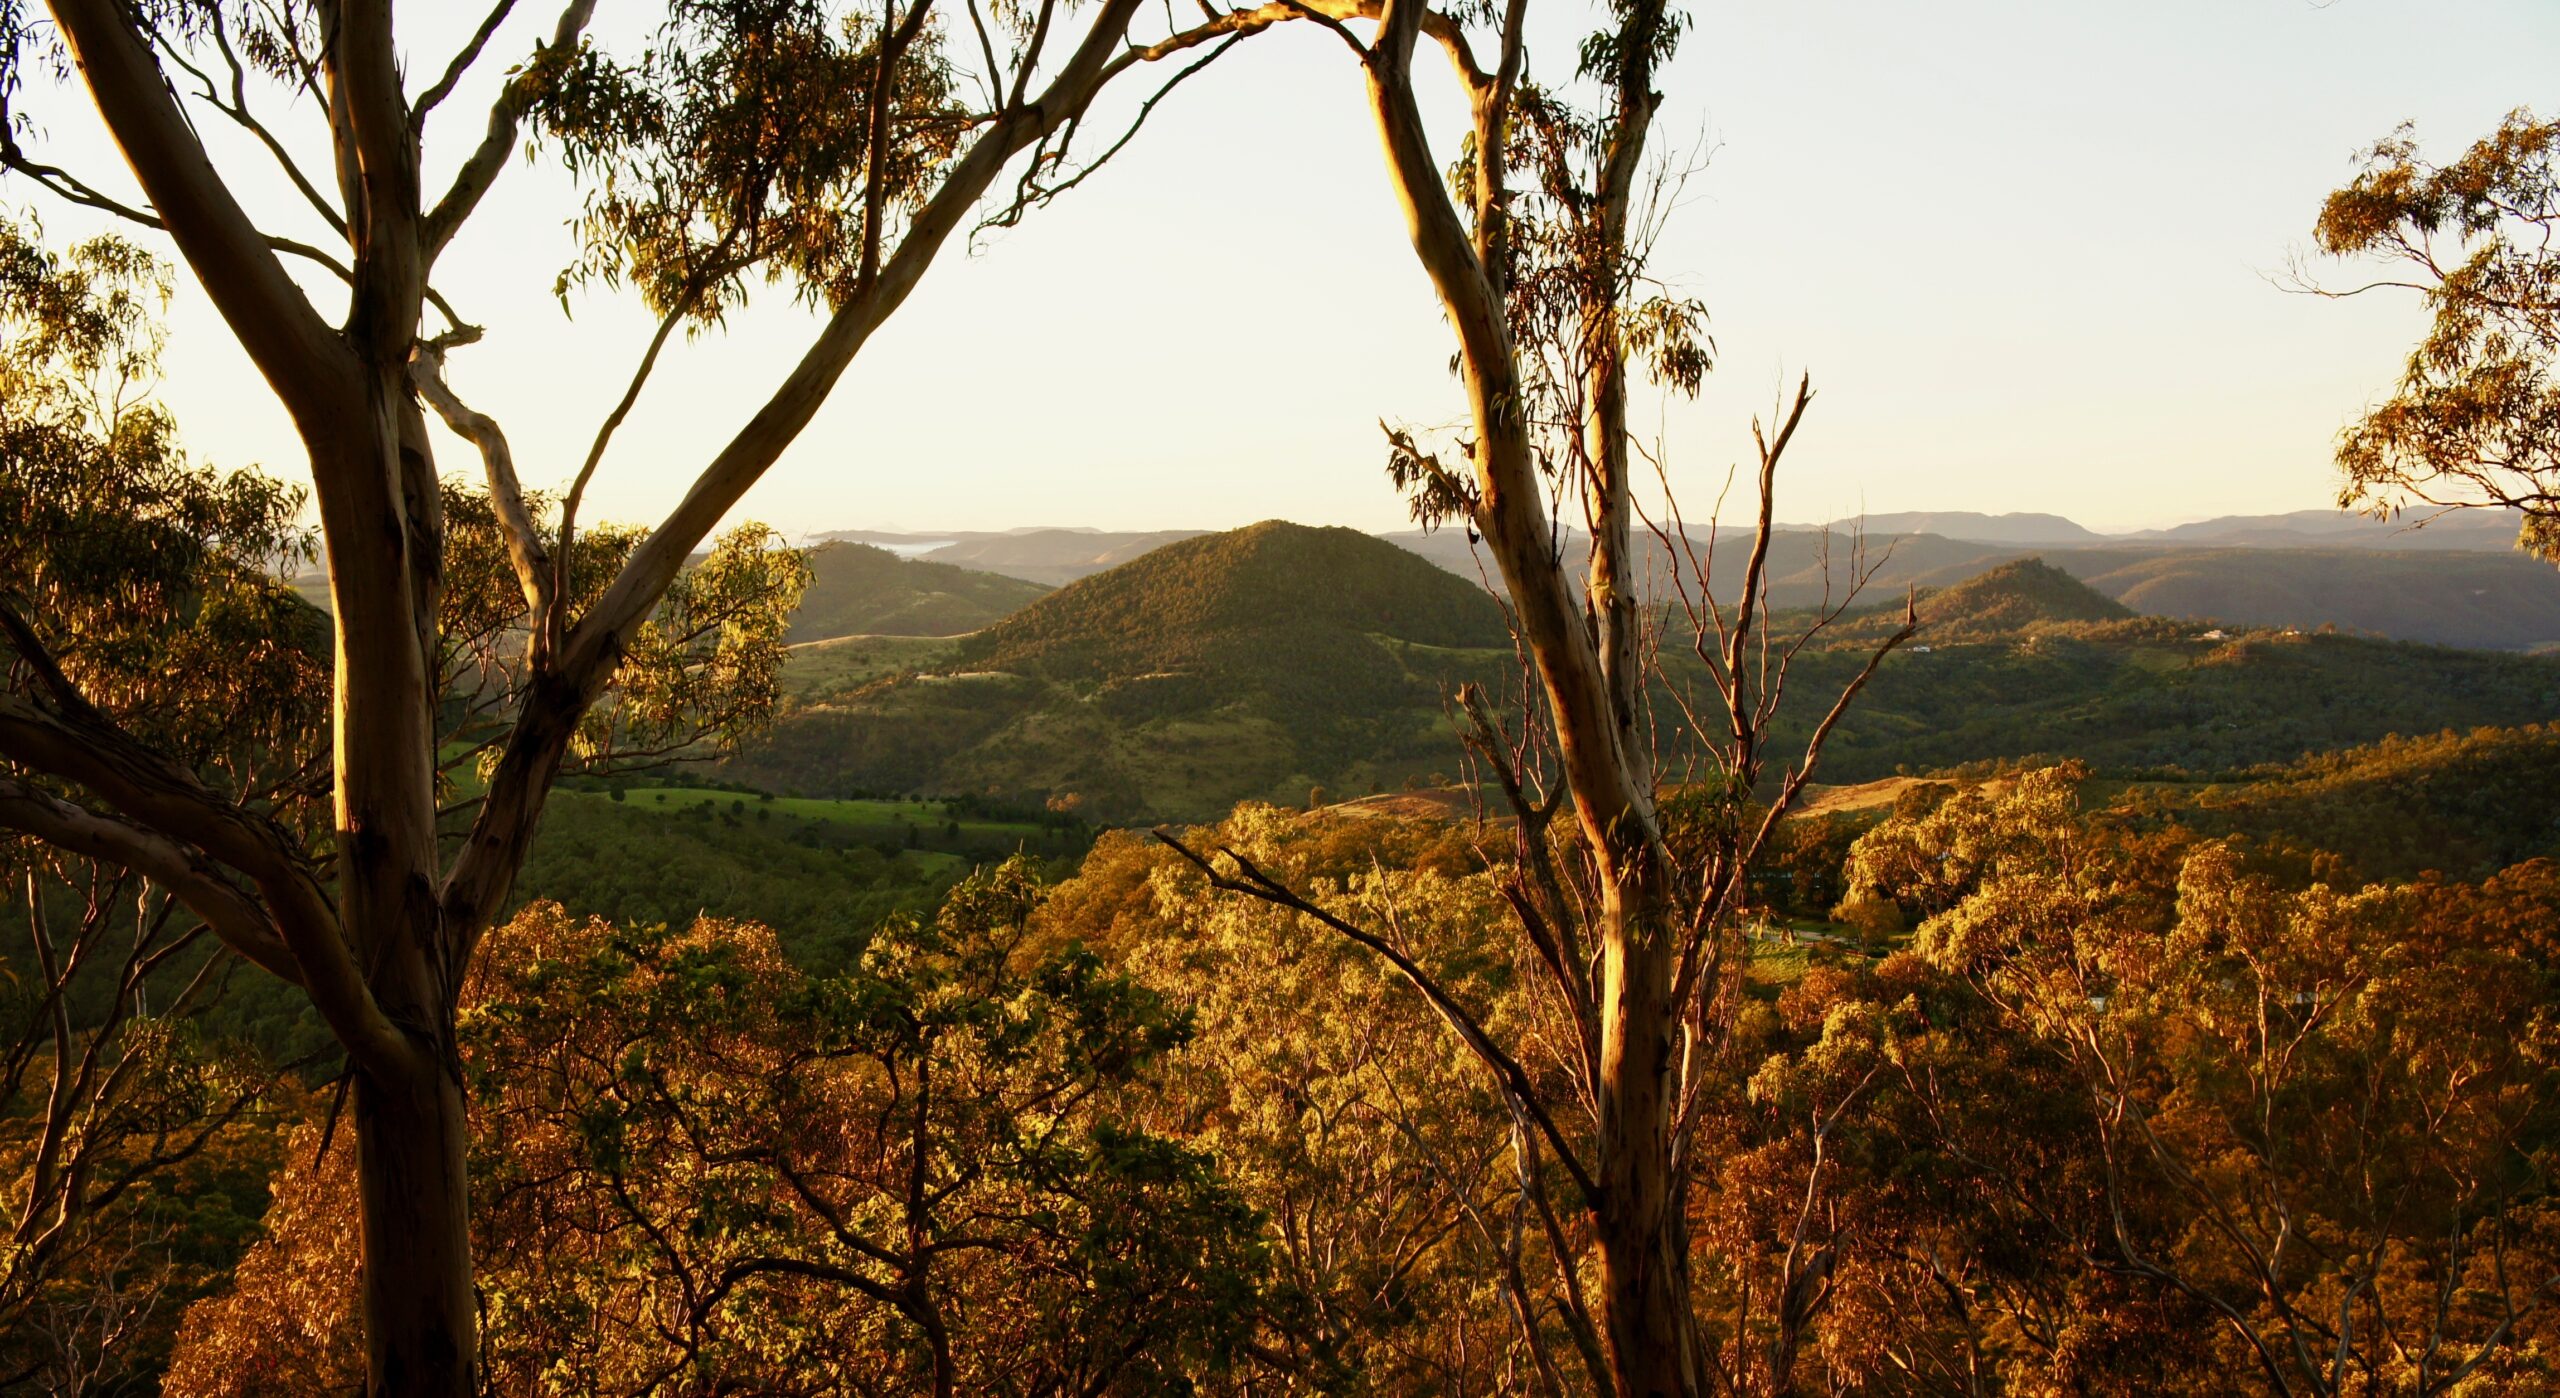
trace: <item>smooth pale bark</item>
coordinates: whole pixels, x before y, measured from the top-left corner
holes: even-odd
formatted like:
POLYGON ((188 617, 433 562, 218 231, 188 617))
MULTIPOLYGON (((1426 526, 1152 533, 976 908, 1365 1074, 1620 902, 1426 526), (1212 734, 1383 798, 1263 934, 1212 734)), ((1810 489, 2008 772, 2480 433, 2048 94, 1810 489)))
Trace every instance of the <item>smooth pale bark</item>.
POLYGON ((1704 1392, 1694 1343, 1684 1182, 1674 1167, 1673 1124, 1676 1104, 1677 1008, 1672 1002, 1677 936, 1662 898, 1648 898, 1641 908, 1622 898, 1604 908, 1604 957, 1602 1067, 1595 1153, 1601 1191, 1596 1211, 1603 1323, 1619 1394, 1671 1398, 1704 1392))
MULTIPOLYGON (((1674 1146, 1681 922, 1673 914, 1669 860, 1655 812, 1652 765, 1639 730, 1642 657, 1631 561, 1632 519, 1624 382, 1611 274, 1584 319, 1592 536, 1589 619, 1549 552, 1552 536, 1521 404, 1521 375, 1503 298, 1499 191, 1480 188, 1473 238, 1450 200, 1416 106, 1410 67, 1423 9, 1409 0, 1389 0, 1366 60, 1372 104, 1412 242, 1456 333, 1473 422, 1474 524, 1494 554, 1553 723, 1559 760, 1602 885, 1599 1054, 1592 1214, 1599 1250, 1603 1329, 1618 1393, 1682 1398, 1703 1391, 1692 1327, 1684 1197, 1674 1146)), ((1617 196, 1603 221, 1608 237, 1624 240, 1626 199, 1643 145, 1642 117, 1611 146, 1609 176, 1617 196)), ((1478 149, 1496 148, 1505 90, 1499 81, 1475 91, 1478 149)))
MULTIPOLYGON (((1037 93, 1028 68, 886 250, 812 344, 582 617, 562 618, 509 461, 488 463, 533 626, 544 638, 475 822, 447 866, 436 839, 437 633, 444 549, 439 486, 417 393, 422 377, 440 412, 456 409, 417 342, 430 268, 507 164, 530 98, 510 82, 453 183, 429 210, 421 186, 420 129, 477 48, 412 108, 403 89, 389 0, 320 0, 328 46, 319 71, 349 247, 350 305, 340 326, 319 315, 211 161, 124 0, 48 0, 69 54, 159 221, 293 421, 308 455, 328 561, 334 627, 334 888, 284 831, 204 790, 188 773, 114 731, 71 695, 56 714, 0 698, 0 754, 82 788, 114 815, 0 785, 0 823, 162 877, 236 949, 303 986, 349 1055, 351 1124, 357 1139, 369 1392, 381 1398, 465 1398, 479 1390, 466 1163, 467 1119, 454 1034, 455 998, 480 934, 503 905, 581 720, 608 689, 628 644, 700 543, 805 428, 872 333, 896 310, 1015 158, 1081 116, 1104 85, 1136 67, 1301 16, 1290 2, 1223 14, 1144 47, 1126 41, 1140 0, 1102 0, 1083 38, 1037 93), (254 884, 252 900, 222 870, 254 884)), ((549 38, 555 50, 575 45, 595 0, 566 0, 549 38)), ((494 422, 459 429, 485 453, 504 448, 494 422)))

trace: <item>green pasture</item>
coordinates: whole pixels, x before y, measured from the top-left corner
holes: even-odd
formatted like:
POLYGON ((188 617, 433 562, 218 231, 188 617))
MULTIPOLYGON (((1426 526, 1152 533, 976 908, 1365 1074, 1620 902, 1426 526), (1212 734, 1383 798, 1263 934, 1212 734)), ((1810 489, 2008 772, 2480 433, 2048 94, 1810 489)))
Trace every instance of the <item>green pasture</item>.
POLYGON ((959 838, 1021 839, 1042 834, 1042 827, 1034 822, 998 820, 950 813, 942 802, 889 799, 830 799, 787 797, 690 787, 637 787, 626 789, 625 802, 636 809, 680 813, 697 805, 755 820, 758 809, 770 812, 767 818, 788 817, 826 822, 848 828, 862 838, 902 838, 909 828, 921 828, 934 837, 950 838, 955 822, 959 838))

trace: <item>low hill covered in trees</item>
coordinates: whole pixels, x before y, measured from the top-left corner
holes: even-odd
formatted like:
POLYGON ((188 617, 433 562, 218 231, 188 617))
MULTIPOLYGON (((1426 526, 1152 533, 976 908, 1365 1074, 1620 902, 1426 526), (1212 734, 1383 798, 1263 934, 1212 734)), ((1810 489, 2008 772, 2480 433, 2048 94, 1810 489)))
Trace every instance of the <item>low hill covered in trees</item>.
MULTIPOLYGON (((1270 523, 1181 541, 1048 594, 980 632, 945 642, 879 642, 828 672, 813 664, 799 704, 730 764, 730 778, 791 794, 976 796, 1034 810, 1054 800, 1104 822, 1212 818, 1244 798, 1301 804, 1318 788, 1333 800, 1453 780, 1464 770, 1445 699, 1458 682, 1512 685, 1519 671, 1498 606, 1477 586, 1371 535, 1270 523)), ((2560 721, 2560 660, 2271 629, 2218 636, 2209 622, 2140 616, 2059 566, 2022 558, 1922 595, 1923 645, 1892 656, 1829 743, 1822 779, 1851 783, 1991 762, 2075 756, 2110 777, 2248 780, 2249 771, 2395 735, 2560 721)), ((1795 661, 1797 695, 1832 693, 1899 616, 1899 605, 1848 619, 1795 661)), ((1696 703, 1706 676, 1674 627, 1654 708, 1667 754, 1684 751, 1674 691, 1696 703)), ((1799 740, 1819 714, 1789 707, 1781 729, 1799 740)))
MULTIPOLYGON (((1906 588, 1949 588, 2023 558, 2033 556, 2139 613, 2250 626, 2347 629, 2417 643, 2522 651, 2560 643, 2560 570, 2515 551, 2428 546, 2433 539, 2479 537, 2449 523, 2428 531, 2386 532, 2383 542, 2304 535, 2305 546, 2258 546, 2242 533, 2231 543, 2192 539, 2027 544, 1876 531, 1865 535, 1866 560, 1876 566, 1869 595, 1898 595, 1906 588)), ((1781 531, 1773 537, 1769 560, 1772 604, 1808 608, 1838 595, 1848 579, 1860 540, 1850 529, 1781 531)), ((1472 583, 1490 576, 1460 532, 1390 534, 1395 541, 1472 583)), ((1748 550, 1746 537, 1728 529, 1712 557, 1720 596, 1735 595, 1748 550)), ((1665 577, 1670 561, 1657 541, 1644 540, 1639 577, 1665 577)), ((1702 524, 1691 529, 1689 547, 1705 562, 1709 530, 1702 524)), ((1569 532, 1563 547, 1577 557, 1584 541, 1569 532)))
MULTIPOLYGON (((2160 618, 2141 618, 1898 653, 1889 658, 1827 746, 1821 775, 1831 782, 1861 782, 1994 760, 2079 758, 2104 775, 2170 774, 2206 778, 2399 736, 2485 726, 2516 726, 2560 719, 2560 660, 2285 631, 2258 631, 2226 636, 2160 618)), ((1863 648, 1847 645, 1799 658, 1795 683, 1808 695, 1850 674, 1864 659, 1863 648)), ((1792 714, 1799 730, 1819 715, 1792 714)))
POLYGON ((785 640, 795 645, 855 635, 952 636, 980 629, 1039 599, 1049 590, 1039 584, 947 564, 902 558, 888 550, 861 543, 828 542, 809 551, 812 579, 800 606, 793 616, 785 640))
POLYGON ((1242 529, 1183 540, 1050 594, 963 644, 956 663, 973 668, 1013 671, 1071 683, 1102 683, 1144 675, 1193 672, 1277 695, 1312 677, 1333 691, 1350 678, 1402 673, 1387 647, 1404 644, 1449 648, 1507 647, 1508 637, 1500 610, 1487 595, 1416 558, 1357 531, 1268 521, 1242 529))
MULTIPOLYGON (((1922 624, 1917 638, 1927 645, 2012 639, 2043 633, 2058 627, 2079 627, 2134 619, 2136 612, 2038 557, 2006 562, 1967 580, 1920 594, 1913 602, 1922 624)), ((1900 608, 1889 607, 1866 615, 1842 630, 1842 638, 1874 641, 1890 634, 1901 622, 1900 608)))
POLYGON ((1277 522, 1183 540, 1062 588, 917 666, 823 691, 783 718, 768 738, 730 762, 731 776, 755 785, 814 795, 914 792, 987 796, 1033 807, 1054 801, 1101 818, 1212 817, 1244 798, 1302 801, 1318 785, 1353 794, 1439 777, 1459 765, 1442 704, 1452 684, 1506 674, 1515 663, 1500 609, 1485 592, 1382 540, 1348 529, 1318 529, 1277 522))

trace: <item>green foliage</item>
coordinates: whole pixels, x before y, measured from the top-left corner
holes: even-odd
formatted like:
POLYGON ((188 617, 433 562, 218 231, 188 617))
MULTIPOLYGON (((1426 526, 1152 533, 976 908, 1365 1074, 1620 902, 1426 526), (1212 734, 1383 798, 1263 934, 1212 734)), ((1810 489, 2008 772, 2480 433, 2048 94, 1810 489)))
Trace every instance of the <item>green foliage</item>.
POLYGON ((2560 246, 2560 124, 2519 109, 2450 165, 2425 162, 2407 126, 2372 148, 2357 179, 2327 198, 2315 231, 2321 250, 2336 257, 2382 258, 2419 284, 2433 320, 2412 352, 2395 394, 2342 434, 2337 456, 2345 478, 2340 504, 2388 514, 2407 504, 2500 504, 2525 511, 2520 547, 2560 564, 2560 246))
MULTIPOLYGON (((1526 1360, 1500 1298, 1501 1247, 1466 1220, 1503 1217, 1519 1198, 1506 1150, 1511 1122, 1480 1068, 1394 970, 1377 957, 1312 921, 1215 892, 1168 848, 1128 834, 1112 834, 1045 906, 1039 931, 1049 942, 1085 937, 1148 986, 1188 1007, 1194 1031, 1151 1098, 1151 1121, 1206 1153, 1267 1220, 1278 1292, 1256 1347, 1269 1369, 1249 1391, 1282 1384, 1357 1395, 1501 1390, 1502 1374, 1526 1360)), ((1502 935, 1500 893, 1462 830, 1441 822, 1244 806, 1219 823, 1183 832, 1196 847, 1237 850, 1344 915, 1372 918, 1392 907, 1402 943, 1500 1030, 1534 1013, 1502 935)), ((1551 1342, 1564 1345, 1560 1323, 1547 1322, 1551 1342)))
POLYGON ((866 273, 865 251, 890 245, 891 231, 867 220, 866 188, 879 182, 881 224, 931 191, 934 174, 971 128, 950 118, 953 73, 938 51, 938 32, 884 34, 876 13, 802 0, 680 0, 634 56, 618 56, 596 41, 564 54, 547 52, 521 79, 543 132, 587 192, 580 261, 561 277, 561 295, 583 280, 631 281, 654 311, 712 325, 745 299, 749 274, 787 284, 803 299, 839 305, 866 273), (869 112, 885 75, 889 115, 899 134, 874 149, 869 112))
MULTIPOLYGON (((2212 642, 2180 629, 2162 637, 2159 622, 2137 622, 2131 635, 2106 630, 2085 639, 2063 630, 2013 642, 1955 645, 1892 656, 1833 735, 1822 762, 1824 780, 1859 782, 1992 760, 2069 756, 2106 775, 2220 775, 2399 734, 2432 733, 2447 727, 2510 726, 2546 721, 2560 711, 2560 664, 2546 658, 2445 650, 2344 637, 2258 633, 2212 642)), ((1830 694, 1864 659, 1854 648, 1802 655, 1790 679, 1791 693, 1830 694)), ((1799 707, 1783 715, 1781 742, 1799 741, 1815 717, 1799 707)))
POLYGON ((221 472, 188 461, 169 414, 141 397, 156 373, 169 270, 132 244, 103 236, 54 255, 35 242, 37 231, 0 219, 0 621, 0 653, 14 657, 4 682, 11 693, 53 695, 44 675, 50 667, 112 719, 247 802, 291 800, 280 784, 299 778, 321 748, 330 639, 326 622, 280 580, 310 549, 299 491, 251 471, 221 472))
POLYGON ((638 798, 617 803, 595 794, 566 791, 555 793, 516 889, 520 901, 561 903, 574 916, 603 918, 620 924, 682 926, 710 909, 771 928, 795 963, 823 971, 850 964, 874 928, 886 919, 932 906, 953 879, 949 861, 883 854, 868 829, 847 832, 823 820, 792 816, 767 824, 715 818, 698 802, 679 809, 701 809, 704 819, 683 819, 651 805, 645 789, 638 798))
MULTIPOLYGON (((1818 1364, 1835 1387, 1861 1388, 1916 1371, 2000 1373, 2003 1389, 2217 1393, 2333 1385, 2350 1368, 2397 1392, 2535 1391, 2549 1382, 2545 1323, 2511 1326, 2512 1278, 2550 1276, 2556 1053, 2550 949, 2560 866, 2528 861, 2476 884, 2339 885, 2295 861, 2100 810, 2082 772, 2033 770, 1896 812, 1857 843, 1848 872, 1854 891, 1919 921, 1909 954, 1814 971, 1738 1030, 1775 1050, 1751 1080, 1775 1133, 1741 1121, 1711 1196, 1720 1265, 1780 1286, 1799 1198, 1819 1197, 1827 1305, 1818 1364)), ((2386 751, 2338 767, 2412 764, 2386 751)))
POLYGON ((2545 724, 2400 738, 2240 774, 2231 782, 2196 786, 2142 784, 2122 794, 2115 805, 2136 817, 2168 818, 2206 835, 2246 835, 2261 844, 2294 843, 2330 854, 2365 878, 2413 878, 2429 871, 2474 880, 2533 858, 2560 858, 2560 726, 2545 724))

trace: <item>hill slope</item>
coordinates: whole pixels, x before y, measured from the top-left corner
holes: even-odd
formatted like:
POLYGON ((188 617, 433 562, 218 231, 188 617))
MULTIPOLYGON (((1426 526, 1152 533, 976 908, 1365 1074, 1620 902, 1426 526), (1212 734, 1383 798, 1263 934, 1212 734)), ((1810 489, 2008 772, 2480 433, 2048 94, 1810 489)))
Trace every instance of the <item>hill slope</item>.
MULTIPOLYGON (((2109 776, 2179 771, 2201 779, 2403 735, 2488 725, 2515 726, 2560 720, 2560 660, 2409 645, 2352 637, 2253 632, 2228 641, 2207 640, 2167 621, 2141 620, 1984 643, 1952 644, 1890 657, 1834 734, 1820 772, 1826 782, 1860 782, 1999 758, 2082 758, 2109 776)), ((1834 693, 1866 658, 1861 647, 1844 645, 1800 658, 1790 684, 1806 706, 1788 711, 1798 726, 1809 725, 1811 704, 1834 693)))
MULTIPOLYGON (((2065 627, 2125 621, 2136 617, 2135 611, 2038 557, 2007 562, 1960 582, 1921 593, 1913 602, 1921 620, 1918 641, 1933 645, 2023 637, 2065 627)), ((1857 619, 1842 630, 1843 639, 1881 639, 1901 623, 1901 607, 1888 607, 1857 619)))
POLYGON ((1269 521, 1242 529, 1182 540, 1053 592, 962 645, 958 660, 969 667, 1029 672, 1057 680, 1096 681, 1206 666, 1241 675, 1279 668, 1302 674, 1307 661, 1343 659, 1272 649, 1295 640, 1337 652, 1354 638, 1379 637, 1428 646, 1485 647, 1508 643, 1500 611, 1488 595, 1420 559, 1357 531, 1269 521))
POLYGON ((2483 649, 2526 649, 2560 639, 2560 570, 2518 553, 2287 549, 2212 549, 2143 556, 2108 550, 2046 554, 2048 559, 2141 613, 2310 629, 2331 625, 2399 639, 2483 649))
POLYGON ((1055 586, 1108 569, 1171 543, 1203 533, 1196 530, 1127 531, 1051 528, 993 532, 957 531, 936 535, 889 534, 851 531, 825 536, 896 545, 908 556, 1055 586))
MULTIPOLYGON (((2403 549, 2326 542, 2320 547, 2211 547, 2109 542, 2097 547, 2041 547, 2034 555, 2142 614, 2313 630, 2328 625, 2426 644, 2521 651, 2560 642, 2560 570, 2509 549, 2482 551, 2453 547, 2403 549)), ((2015 545, 1958 540, 1932 534, 1868 535, 1868 562, 1878 565, 1866 595, 1875 602, 1898 597, 1905 587, 1946 588, 2029 553, 2015 545)), ((1837 594, 1848 572, 1854 539, 1846 533, 1796 530, 1774 536, 1769 561, 1772 602, 1781 609, 1811 606, 1837 594)), ((1457 530, 1384 536, 1474 583, 1490 577, 1457 530)), ((1727 598, 1738 588, 1747 547, 1738 533, 1727 531, 1714 555, 1716 585, 1727 598)), ((1645 540, 1637 576, 1661 577, 1669 564, 1655 541, 1645 540)), ((1567 532, 1567 556, 1578 556, 1580 537, 1567 532)), ((2432 527, 2440 538, 2455 537, 2447 520, 2432 527)), ((1704 528, 1693 531, 1696 550, 1705 555, 1704 528)))
POLYGON ((940 563, 903 559, 884 549, 852 542, 830 542, 811 549, 812 583, 786 634, 787 644, 800 644, 849 635, 949 636, 977 630, 1041 598, 1048 589, 1034 583, 940 563))
POLYGON ((1184 540, 1062 588, 958 644, 947 659, 831 694, 783 718, 767 740, 732 763, 739 779, 795 793, 919 792, 984 795, 1031 806, 1071 795, 1092 816, 1216 817, 1244 798, 1302 801, 1316 784, 1353 795, 1458 766, 1442 704, 1451 683, 1506 674, 1514 663, 1500 609, 1483 591, 1373 536, 1273 522, 1184 540))
POLYGON ((2528 858, 2560 856, 2560 723, 2388 740, 2243 774, 2241 781, 2203 786, 2135 788, 2119 801, 2129 811, 2169 816, 2206 833, 2288 838, 2346 856, 2359 878, 2411 878, 2427 870, 2473 879, 2528 858))
MULTIPOLYGON (((1316 785, 1335 799, 1447 780, 1465 769, 1445 707, 1449 688, 1470 679, 1507 691, 1518 670, 1499 609, 1477 584, 1369 535, 1273 523, 1179 542, 1045 596, 984 630, 951 642, 844 642, 897 653, 846 655, 833 683, 811 683, 768 738, 732 763, 737 779, 786 793, 975 795, 1027 807, 1073 796, 1086 816, 1102 820, 1215 818, 1243 798, 1303 803, 1316 785)), ((1854 783, 1996 759, 2079 756, 2109 776, 2210 780, 2398 734, 2560 721, 2560 661, 2266 629, 2210 640, 2198 624, 2135 616, 2052 557, 2004 560, 1948 582, 1928 601, 1930 652, 1892 656, 1833 736, 1820 777, 1854 783)), ((1890 622, 1869 615, 1794 662, 1778 747, 1792 750, 1864 659, 1858 628, 1890 622)), ((1661 648, 1670 673, 1653 706, 1668 761, 1682 748, 1670 687, 1694 698, 1706 692, 1706 671, 1677 639, 1661 648)), ((1819 550, 1798 550, 1780 562, 1814 567, 1819 550)), ((2066 557, 2138 561, 2090 549, 2066 557)))

